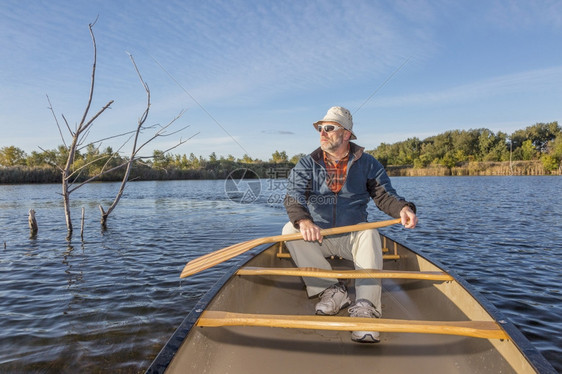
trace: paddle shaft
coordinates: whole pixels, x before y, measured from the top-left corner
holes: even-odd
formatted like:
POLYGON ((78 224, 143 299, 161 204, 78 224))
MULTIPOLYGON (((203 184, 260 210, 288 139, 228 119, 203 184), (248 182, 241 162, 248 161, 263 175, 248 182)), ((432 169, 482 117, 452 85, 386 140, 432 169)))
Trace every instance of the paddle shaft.
MULTIPOLYGON (((236 244, 208 254, 192 260, 186 264, 180 276, 182 278, 195 274, 235 257, 257 246, 264 244, 285 241, 299 240, 304 238, 301 233, 296 233, 292 234, 280 235, 275 236, 260 238, 236 244)), ((327 236, 372 229, 380 228, 400 223, 401 218, 391 220, 363 223, 355 225, 337 227, 328 229, 321 230, 322 236, 327 236)))

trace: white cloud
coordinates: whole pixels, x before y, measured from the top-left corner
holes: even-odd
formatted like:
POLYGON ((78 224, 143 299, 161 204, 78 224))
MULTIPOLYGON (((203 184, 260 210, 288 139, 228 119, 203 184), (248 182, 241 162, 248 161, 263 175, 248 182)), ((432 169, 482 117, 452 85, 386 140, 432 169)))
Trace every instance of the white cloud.
POLYGON ((194 18, 184 19, 185 25, 170 24, 163 26, 175 33, 184 32, 184 48, 169 42, 151 52, 182 85, 191 90, 203 90, 213 93, 218 100, 228 94, 234 100, 236 96, 258 91, 272 95, 276 92, 286 92, 290 90, 307 90, 319 85, 327 87, 356 80, 366 73, 374 76, 403 61, 404 56, 414 53, 423 53, 432 47, 421 26, 411 25, 417 30, 402 30, 403 24, 388 10, 369 3, 296 3, 280 6, 274 3, 267 7, 247 7, 243 9, 229 2, 203 6, 194 10, 194 18), (225 14, 219 23, 217 18, 221 12, 225 14))
POLYGON ((540 20, 541 27, 545 27, 558 29, 562 27, 562 2, 555 0, 544 0, 540 1, 496 1, 492 3, 490 12, 487 15, 487 21, 492 25, 496 25, 502 28, 510 30, 518 30, 537 27, 537 20, 540 20))
POLYGON ((441 105, 458 102, 466 102, 478 100, 487 100, 495 96, 518 93, 526 93, 539 92, 551 89, 558 91, 561 89, 559 82, 562 82, 562 66, 559 66, 550 68, 528 71, 496 77, 432 92, 425 92, 400 96, 386 97, 380 97, 369 106, 377 107, 416 106, 441 105))

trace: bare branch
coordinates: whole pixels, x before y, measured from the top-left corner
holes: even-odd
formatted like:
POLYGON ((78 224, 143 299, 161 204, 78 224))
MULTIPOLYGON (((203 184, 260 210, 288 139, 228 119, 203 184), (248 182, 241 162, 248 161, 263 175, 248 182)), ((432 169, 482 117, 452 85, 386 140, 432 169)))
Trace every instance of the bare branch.
POLYGON ((182 128, 177 130, 170 133, 163 133, 159 136, 166 137, 177 134, 177 133, 181 132, 186 129, 190 127, 190 125, 187 125, 182 128))
POLYGON ((96 24, 99 18, 99 13, 96 17, 96 19, 89 25, 91 29, 95 24, 96 24))
POLYGON ((109 157, 108 158, 103 166, 100 171, 99 175, 101 175, 105 174, 105 170, 111 160, 117 158, 118 154, 118 151, 116 154, 115 152, 109 157))
MULTIPOLYGON (((69 187, 74 185, 74 181, 71 181, 71 175, 70 175, 65 178, 67 180, 69 184, 68 194, 70 194, 72 192, 69 187)), ((82 174, 85 169, 81 168, 71 174, 73 174, 78 173, 75 178, 75 180, 79 178, 82 174)))
MULTIPOLYGON (((74 171, 68 178, 69 178, 74 174, 78 172, 82 172, 85 168, 93 163, 103 159, 103 158, 108 157, 100 172, 90 178, 85 182, 83 182, 78 185, 70 190, 71 192, 79 188, 84 184, 92 181, 108 173, 123 167, 130 161, 127 161, 108 170, 105 170, 111 160, 117 158, 121 149, 126 144, 122 144, 117 150, 110 155, 103 155, 91 161, 87 164, 74 171)), ((100 144, 97 149, 99 152, 100 144)))
POLYGON ((150 138, 146 141, 139 147, 138 147, 137 151, 139 151, 145 146, 151 142, 155 139, 159 137, 165 136, 167 135, 163 132, 182 116, 185 111, 183 109, 178 115, 171 120, 168 124, 164 126, 159 130, 150 138))
MULTIPOLYGON (((161 152, 165 154, 170 151, 187 142, 197 135, 199 134, 199 132, 192 135, 188 138, 184 140, 180 140, 177 144, 161 152)), ((147 166, 151 166, 141 161, 143 159, 151 159, 155 156, 152 155, 150 156, 135 156, 135 161, 139 162, 144 165, 147 166)))
POLYGON ((72 174, 68 175, 67 178, 68 179, 72 178, 75 174, 80 172, 89 166, 96 162, 108 157, 111 159, 114 156, 103 155, 92 160, 86 164, 83 165, 77 169, 72 172, 72 174))
MULTIPOLYGON (((52 166, 53 166, 60 170, 62 173, 63 169, 63 168, 59 166, 56 162, 49 160, 43 160, 47 163, 52 166)), ((39 149, 45 153, 47 153, 49 152, 41 147, 38 147, 39 149)))
POLYGON ((111 106, 114 101, 115 100, 110 100, 107 104, 96 113, 85 125, 80 126, 80 130, 78 131, 82 132, 89 127, 90 127, 93 122, 107 109, 111 106))
MULTIPOLYGON (((55 122, 59 131, 62 141, 66 148, 66 145, 64 137, 62 133, 62 131, 55 113, 51 103, 48 94, 47 96, 46 94, 49 105, 48 109, 50 110, 55 120, 55 122)), ((70 129, 69 130, 70 132, 70 129)), ((72 135, 72 132, 71 133, 72 135)))
POLYGON ((145 82, 134 60, 133 56, 130 53, 129 56, 136 71, 140 81, 144 88, 147 96, 147 102, 145 110, 139 119, 136 132, 134 136, 134 140, 130 158, 127 164, 127 167, 119 190, 113 202, 106 212, 100 204, 100 210, 102 213, 102 226, 105 226, 107 218, 117 205, 123 193, 130 174, 131 169, 134 162, 134 157, 137 152, 137 146, 138 138, 141 132, 144 123, 148 116, 151 101, 150 90, 148 86, 145 82))
POLYGON ((62 117, 70 134, 72 135, 70 136, 74 136, 76 132, 71 129, 69 124, 65 116, 63 115, 65 114, 61 114, 62 117))
POLYGON ((104 141, 113 139, 121 137, 126 135, 130 135, 129 138, 118 148, 122 148, 132 137, 132 135, 136 133, 136 130, 132 130, 124 133, 111 136, 97 140, 96 140, 85 145, 77 149, 81 150, 87 147, 88 145, 93 144, 101 143, 104 141))
POLYGON ((106 170, 103 172, 95 175, 82 182, 69 190, 69 193, 73 192, 78 189, 84 185, 93 181, 106 174, 124 167, 128 165, 130 161, 127 161, 110 169, 106 170))
MULTIPOLYGON (((150 105, 150 91, 148 86, 142 77, 142 76, 136 64, 132 55, 128 52, 126 52, 129 56, 136 71, 140 81, 144 88, 148 96, 148 102, 150 105)), ((148 110, 145 110, 144 114, 148 114, 148 110)))
POLYGON ((95 78, 97 59, 97 47, 94 33, 93 32, 93 27, 97 21, 97 16, 96 19, 93 23, 89 24, 89 28, 90 34, 92 40, 93 48, 93 60, 91 78, 91 83, 90 87, 89 98, 79 126, 77 131, 79 131, 84 123, 88 114, 93 99, 93 95, 95 83, 95 78))
POLYGON ((84 143, 88 136, 89 136, 91 128, 88 128, 86 131, 80 134, 76 149, 77 151, 81 148, 83 143, 84 143))
POLYGON ((185 143, 194 137, 199 134, 199 132, 195 134, 184 140, 181 140, 181 137, 180 140, 176 145, 175 145, 169 148, 168 149, 163 151, 163 153, 166 153, 176 148, 185 143))

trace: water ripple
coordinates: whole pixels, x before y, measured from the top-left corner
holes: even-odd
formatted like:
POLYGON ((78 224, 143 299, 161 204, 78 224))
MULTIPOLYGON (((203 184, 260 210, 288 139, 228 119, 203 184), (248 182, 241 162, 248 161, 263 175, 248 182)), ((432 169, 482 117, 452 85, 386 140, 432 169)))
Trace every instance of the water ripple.
MULTIPOLYGON (((188 260, 238 242, 279 233, 287 218, 282 205, 283 192, 264 181, 259 199, 251 204, 240 204, 227 199, 222 181, 179 181, 175 182, 137 182, 129 184, 124 197, 110 218, 106 232, 99 227, 98 202, 108 206, 120 185, 112 183, 91 184, 77 191, 71 206, 76 225, 83 205, 86 209, 84 242, 77 237, 67 243, 58 185, 0 186, 0 227, 5 228, 0 239, 7 247, 0 249, 0 372, 54 372, 71 373, 82 371, 139 372, 146 368, 168 338, 195 304, 235 260, 231 260, 187 279, 179 279, 179 273, 188 260), (37 213, 39 232, 35 239, 28 239, 27 210, 34 208, 37 213)), ((562 370, 562 300, 559 270, 562 266, 562 206, 559 195, 562 188, 562 178, 538 177, 485 177, 429 178, 394 178, 393 182, 399 193, 416 202, 421 220, 416 230, 405 230, 398 226, 384 228, 384 232, 440 261, 468 281, 518 327, 558 370, 562 370)), ((371 221, 389 218, 372 207, 369 212, 371 221)))

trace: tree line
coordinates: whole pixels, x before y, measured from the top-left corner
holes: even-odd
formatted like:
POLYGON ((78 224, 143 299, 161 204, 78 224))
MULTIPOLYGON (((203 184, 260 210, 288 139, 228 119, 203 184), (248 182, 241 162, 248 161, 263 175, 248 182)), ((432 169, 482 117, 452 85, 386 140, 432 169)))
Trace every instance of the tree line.
MULTIPOLYGON (((391 144, 382 143, 376 148, 368 152, 386 166, 409 166, 417 168, 423 168, 434 165, 444 166, 450 168, 466 162, 477 161, 499 161, 540 160, 546 170, 552 171, 559 168, 562 160, 562 130, 556 121, 549 123, 539 123, 517 131, 509 135, 503 132, 495 133, 487 129, 455 130, 449 131, 421 140, 415 137, 391 144)), ((254 159, 247 155, 237 159, 231 155, 218 157, 214 151, 207 157, 183 154, 181 155, 155 150, 148 161, 135 164, 131 171, 131 179, 135 180, 210 179, 221 179, 237 168, 250 168, 261 178, 271 177, 272 169, 292 168, 303 154, 299 154, 289 157, 285 151, 275 151, 268 160, 254 159)), ((30 155, 16 146, 4 146, 0 151, 0 183, 57 183, 61 181, 60 171, 53 165, 60 165, 68 156, 67 147, 61 146, 57 148, 40 152, 33 151, 30 155)), ((85 180, 91 176, 99 174, 102 169, 124 164, 128 160, 109 147, 102 150, 89 144, 82 152, 76 152, 74 168, 82 171, 75 176, 76 181, 85 180)), ((99 177, 100 181, 120 181, 124 173, 120 168, 99 177)))
POLYGON ((553 171, 559 169, 562 158, 562 130, 556 121, 548 123, 539 123, 514 132, 510 135, 503 132, 494 133, 488 129, 455 130, 446 132, 421 140, 415 137, 392 144, 381 144, 375 149, 369 152, 385 166, 412 166, 416 168, 424 168, 430 166, 443 166, 450 169, 463 163, 470 162, 524 161, 539 160, 546 171, 553 171))
MULTIPOLYGON (((268 161, 252 158, 247 155, 237 159, 231 155, 218 157, 214 151, 208 157, 198 156, 192 153, 188 156, 169 153, 159 150, 154 150, 152 156, 143 162, 138 162, 133 165, 130 174, 130 180, 163 180, 186 179, 224 179, 234 170, 241 168, 250 168, 260 177, 266 178, 270 177, 273 169, 289 169, 294 166, 302 154, 289 157, 285 151, 275 151, 268 161)), ((6 146, 0 149, 0 183, 59 183, 61 179, 60 171, 56 166, 64 162, 67 158, 68 148, 63 146, 53 149, 40 152, 34 151, 29 155, 20 148, 13 146, 6 146)), ((101 150, 89 144, 83 152, 77 151, 74 160, 73 169, 81 171, 74 176, 73 182, 80 182, 88 179, 92 176, 98 175, 97 181, 120 181, 123 177, 123 170, 118 168, 111 172, 99 175, 105 169, 110 169, 127 163, 128 158, 120 155, 110 147, 101 150)))

